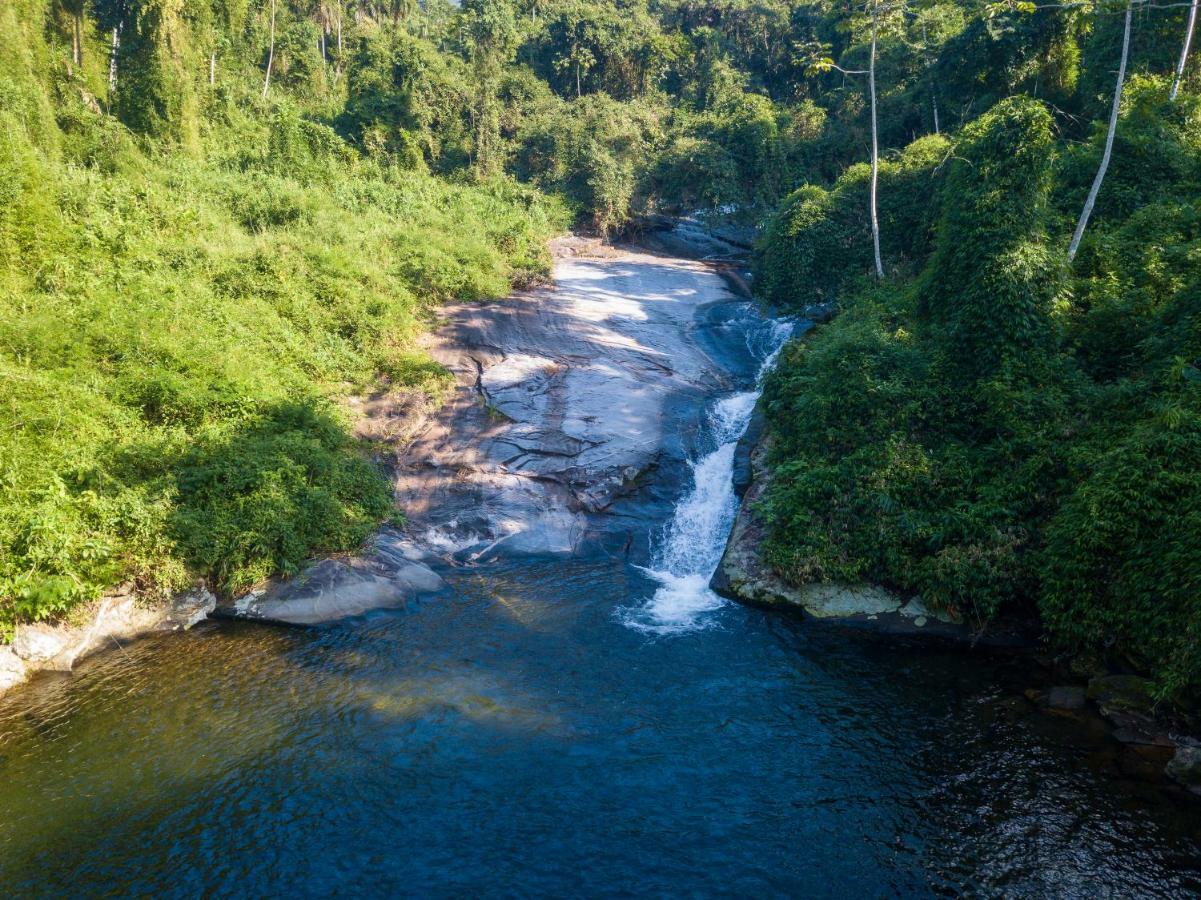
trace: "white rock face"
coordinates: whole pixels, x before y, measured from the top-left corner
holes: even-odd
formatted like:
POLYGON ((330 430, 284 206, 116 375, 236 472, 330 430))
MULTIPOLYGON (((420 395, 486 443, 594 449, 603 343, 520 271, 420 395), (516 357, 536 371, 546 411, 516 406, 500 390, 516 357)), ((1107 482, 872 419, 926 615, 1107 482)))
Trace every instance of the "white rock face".
POLYGON ((13 652, 21 659, 29 663, 45 663, 59 656, 70 644, 72 636, 67 629, 38 623, 18 627, 12 646, 13 652))
POLYGON ((10 647, 0 646, 0 694, 25 680, 27 676, 27 665, 10 647))
POLYGON ((730 387, 730 368, 711 354, 716 346, 741 342, 710 340, 725 327, 721 306, 732 320, 739 302, 711 269, 699 263, 611 249, 590 258, 558 259, 552 286, 496 303, 445 308, 448 323, 432 337, 431 354, 457 375, 460 390, 405 451, 396 476, 397 495, 418 540, 426 531, 458 545, 471 538, 465 556, 580 553, 600 543, 615 549, 646 536, 645 521, 663 513, 639 506, 638 489, 644 474, 652 470, 663 495, 679 489, 666 481, 687 477, 686 445, 708 396, 730 387))
POLYGON ((347 559, 326 559, 313 564, 302 575, 291 581, 273 583, 265 589, 250 592, 222 611, 225 616, 302 625, 314 625, 360 615, 373 610, 401 607, 418 596, 439 591, 444 585, 443 579, 423 563, 411 559, 413 548, 386 529, 377 537, 374 548, 362 557, 347 559))
POLYGON ((115 648, 122 643, 154 631, 188 629, 203 619, 215 608, 216 598, 209 591, 199 588, 178 594, 168 603, 144 602, 127 592, 103 598, 94 605, 81 625, 51 625, 40 623, 18 626, 12 646, 0 646, 0 693, 22 682, 39 670, 70 671, 79 659, 99 650, 115 648))

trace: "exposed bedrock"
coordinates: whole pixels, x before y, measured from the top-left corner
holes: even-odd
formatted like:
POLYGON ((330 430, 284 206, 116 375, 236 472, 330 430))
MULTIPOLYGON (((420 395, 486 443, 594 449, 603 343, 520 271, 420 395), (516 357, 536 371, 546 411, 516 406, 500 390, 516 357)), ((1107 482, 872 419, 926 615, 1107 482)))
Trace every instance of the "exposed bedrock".
POLYGON ((217 615, 308 625, 405 605, 446 587, 435 568, 501 555, 613 553, 644 561, 652 528, 664 521, 689 476, 687 461, 713 396, 748 383, 757 367, 745 331, 757 318, 751 305, 728 292, 722 279, 704 264, 603 247, 574 238, 561 243, 552 285, 493 303, 461 304, 444 309, 445 323, 428 338, 430 354, 454 373, 459 384, 448 404, 426 417, 398 456, 395 473, 396 498, 408 521, 403 531, 385 527, 363 555, 320 560, 295 579, 273 583, 217 610, 217 615))
POLYGON ((397 497, 409 520, 409 538, 432 552, 477 560, 491 554, 574 554, 606 552, 645 556, 648 533, 683 489, 688 451, 696 442, 708 401, 750 379, 756 365, 746 346, 745 327, 752 310, 728 291, 720 277, 701 263, 591 246, 592 254, 558 258, 553 285, 496 303, 453 307, 432 340, 431 353, 457 376, 460 386, 453 400, 435 416, 402 455, 396 477, 397 497))

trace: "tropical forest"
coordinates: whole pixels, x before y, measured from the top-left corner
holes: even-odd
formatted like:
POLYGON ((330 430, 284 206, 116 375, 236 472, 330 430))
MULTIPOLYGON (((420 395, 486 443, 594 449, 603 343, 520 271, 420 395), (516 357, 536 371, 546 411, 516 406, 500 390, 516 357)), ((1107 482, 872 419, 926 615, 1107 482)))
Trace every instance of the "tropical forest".
POLYGON ((18 896, 395 896, 826 896, 1190 896, 1201 890, 1201 63, 1193 0, 0 0, 0 695, 0 879, 18 896))

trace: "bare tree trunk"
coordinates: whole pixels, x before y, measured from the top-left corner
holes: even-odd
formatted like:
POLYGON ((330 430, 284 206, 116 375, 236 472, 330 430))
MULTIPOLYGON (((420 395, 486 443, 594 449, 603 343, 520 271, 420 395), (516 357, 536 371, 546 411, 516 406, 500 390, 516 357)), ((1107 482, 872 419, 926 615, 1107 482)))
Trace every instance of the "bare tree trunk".
MULTIPOLYGON (((933 114, 934 134, 940 134, 939 112, 937 98, 937 93, 936 84, 932 76, 931 79, 931 97, 933 114)), ((930 60, 927 31, 925 23, 923 21, 922 28, 923 53, 926 69, 928 76, 932 69, 932 65, 930 60)))
POLYGON ((1193 0, 1187 19, 1186 32, 1173 83, 1168 100, 1174 102, 1178 94, 1189 52, 1198 11, 1198 0, 1193 0))
POLYGON ((337 38, 337 62, 335 68, 335 84, 342 73, 343 57, 342 26, 342 11, 339 7, 336 24, 337 38))
POLYGON ((117 84, 118 68, 118 59, 120 44, 120 36, 123 23, 119 21, 112 31, 112 37, 109 70, 109 82, 110 104, 111 102, 111 95, 115 92, 117 84))
POLYGON ((276 15, 276 0, 271 0, 270 36, 269 41, 269 56, 267 65, 262 96, 265 101, 268 95, 274 55, 274 46, 276 15))
POLYGON ((209 83, 210 87, 215 87, 215 73, 216 51, 212 50, 210 53, 209 66, 209 83))
POLYGON ((577 57, 576 66, 577 97, 577 99, 582 96, 581 79, 581 66, 577 57))
POLYGON ((871 142, 870 214, 876 274, 879 279, 884 279, 884 271, 881 257, 877 210, 878 174, 878 139, 877 116, 877 100, 875 78, 875 70, 877 39, 877 0, 873 0, 872 11, 872 29, 871 52, 869 67, 869 84, 871 115, 871 142))
POLYGON ((1068 261, 1073 261, 1087 225, 1110 161, 1119 115, 1129 48, 1131 29, 1133 0, 1127 0, 1122 49, 1117 80, 1102 159, 1074 232, 1068 253, 1068 261))
POLYGON ((82 23, 84 12, 84 0, 80 0, 73 17, 72 52, 73 64, 78 67, 82 62, 82 23))

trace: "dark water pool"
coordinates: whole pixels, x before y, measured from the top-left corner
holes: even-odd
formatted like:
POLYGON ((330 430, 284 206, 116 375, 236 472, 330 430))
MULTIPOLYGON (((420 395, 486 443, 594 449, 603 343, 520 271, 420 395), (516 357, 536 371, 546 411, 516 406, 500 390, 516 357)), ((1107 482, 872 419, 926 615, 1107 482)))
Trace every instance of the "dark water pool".
POLYGON ((87 662, 73 677, 42 677, 0 704, 0 891, 7 895, 477 896, 586 895, 895 896, 963 893, 1020 896, 1186 896, 1201 890, 1199 811, 1133 779, 1114 776, 1111 750, 1077 727, 1067 732, 1017 704, 1026 664, 878 643, 732 605, 719 612, 708 630, 655 639, 624 626, 617 611, 652 594, 656 586, 625 564, 540 562, 460 575, 451 598, 314 631, 227 624, 142 642, 87 662))

